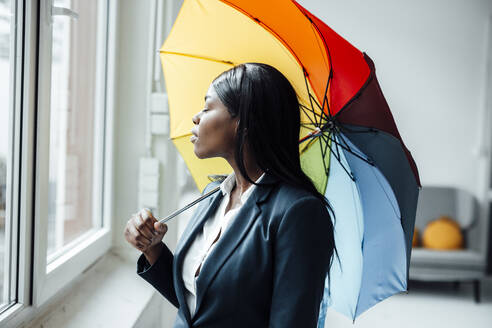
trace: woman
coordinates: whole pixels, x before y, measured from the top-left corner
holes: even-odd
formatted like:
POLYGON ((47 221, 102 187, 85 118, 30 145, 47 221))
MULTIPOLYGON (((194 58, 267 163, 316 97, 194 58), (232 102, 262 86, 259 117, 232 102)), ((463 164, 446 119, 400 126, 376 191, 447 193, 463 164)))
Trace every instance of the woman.
POLYGON ((335 249, 332 223, 328 210, 328 203, 301 169, 299 155, 300 110, 296 93, 289 81, 276 69, 266 64, 249 63, 237 66, 219 75, 212 83, 205 97, 205 108, 193 117, 192 141, 196 156, 201 159, 220 156, 227 160, 234 172, 221 183, 212 181, 205 189, 206 193, 220 184, 220 191, 201 203, 192 217, 177 246, 174 255, 161 240, 167 231, 167 225, 158 223, 150 212, 143 210, 128 221, 125 231, 126 240, 142 252, 137 264, 137 273, 179 309, 174 327, 316 327, 325 278, 335 249))

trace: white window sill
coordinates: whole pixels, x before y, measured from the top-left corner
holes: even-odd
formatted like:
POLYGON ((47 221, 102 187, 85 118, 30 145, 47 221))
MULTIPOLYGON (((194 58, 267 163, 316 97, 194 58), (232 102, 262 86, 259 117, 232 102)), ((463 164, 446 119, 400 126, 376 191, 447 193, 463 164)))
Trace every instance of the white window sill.
MULTIPOLYGON (((29 318, 25 318, 21 321, 15 318, 6 323, 8 327, 17 327, 21 326, 26 328, 51 327, 117 327, 121 328, 142 326, 143 322, 152 326, 162 326, 161 315, 164 309, 168 307, 161 296, 146 282, 136 274, 136 263, 139 253, 128 248, 120 249, 113 248, 92 266, 88 269, 73 283, 56 295, 54 299, 40 309, 32 309, 29 318)), ((174 310, 170 307, 165 312, 174 310)))

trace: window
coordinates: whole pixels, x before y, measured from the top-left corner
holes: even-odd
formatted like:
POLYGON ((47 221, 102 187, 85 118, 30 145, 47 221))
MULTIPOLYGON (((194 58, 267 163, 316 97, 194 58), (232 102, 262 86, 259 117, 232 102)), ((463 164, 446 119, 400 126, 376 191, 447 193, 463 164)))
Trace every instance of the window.
POLYGON ((0 322, 0 327, 5 322, 21 322, 37 313, 36 309, 72 281, 108 250, 111 245, 112 125, 112 97, 114 78, 114 59, 116 0, 0 0, 0 322))
POLYGON ((53 0, 41 1, 40 13, 39 86, 36 162, 36 201, 35 221, 40 223, 36 228, 35 263, 35 304, 41 304, 63 286, 75 277, 96 258, 104 253, 110 246, 109 221, 104 219, 104 156, 106 129, 106 106, 108 11, 108 0, 53 0))
POLYGON ((53 28, 51 66, 50 142, 48 196, 48 263, 56 259, 65 248, 81 237, 101 227, 101 214, 98 210, 97 198, 93 200, 93 195, 97 194, 96 183, 98 158, 95 153, 98 149, 96 143, 103 141, 96 139, 96 125, 98 112, 97 89, 104 89, 104 80, 97 79, 98 39, 104 36, 104 28, 98 20, 98 1, 82 1, 56 0, 54 6, 69 8, 79 15, 76 19, 66 16, 54 16, 53 21, 53 28))
POLYGON ((14 85, 15 81, 14 77, 15 67, 15 43, 16 39, 14 26, 16 17, 14 3, 10 0, 0 0, 0 100, 0 141, 0 309, 4 307, 12 301, 13 296, 10 289, 11 267, 11 225, 9 221, 10 215, 11 200, 10 196, 11 192, 12 132, 12 120, 14 101, 14 85))

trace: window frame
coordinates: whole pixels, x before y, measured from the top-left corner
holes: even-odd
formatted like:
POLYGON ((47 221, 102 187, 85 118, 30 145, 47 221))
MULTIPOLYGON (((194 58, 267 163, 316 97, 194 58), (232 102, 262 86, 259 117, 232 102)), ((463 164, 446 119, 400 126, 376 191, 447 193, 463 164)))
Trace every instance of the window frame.
POLYGON ((19 53, 21 53, 22 18, 22 5, 16 1, 12 1, 11 6, 14 10, 11 24, 13 24, 12 37, 10 41, 11 56, 9 79, 12 83, 9 92, 9 116, 8 151, 6 161, 7 166, 6 177, 6 182, 5 237, 5 241, 11 241, 7 245, 4 254, 4 263, 0 264, 4 266, 4 291, 3 296, 9 300, 17 293, 16 279, 17 275, 18 239, 11 237, 16 236, 19 228, 17 220, 13 220, 16 210, 18 202, 18 184, 14 183, 13 177, 18 177, 19 160, 20 160, 18 149, 20 145, 19 136, 19 124, 20 94, 19 89, 21 85, 21 63, 19 53))
MULTIPOLYGON (((95 131, 103 131, 101 149, 96 149, 96 156, 102 155, 103 164, 96 179, 102 180, 102 197, 99 198, 102 226, 99 230, 50 264, 51 268, 47 268, 47 217, 40 206, 41 193, 47 194, 47 189, 43 189, 47 181, 49 156, 40 156, 40 152, 46 149, 46 135, 49 142, 49 129, 46 129, 46 120, 49 128, 50 106, 46 107, 46 98, 50 96, 50 80, 46 86, 46 75, 51 81, 51 42, 47 42, 47 37, 51 38, 52 32, 46 24, 52 0, 12 0, 16 2, 18 18, 16 27, 15 86, 15 108, 13 118, 13 127, 12 177, 16 178, 11 188, 11 233, 19 238, 13 238, 11 242, 11 287, 14 288, 16 302, 11 304, 0 312, 0 324, 13 327, 31 320, 67 289, 72 282, 109 250, 112 244, 113 188, 114 110, 116 45, 117 39, 117 0, 106 0, 104 14, 107 18, 104 61, 105 93, 102 103, 105 114, 99 125, 95 127, 95 131), (38 60, 48 47, 50 66, 42 65, 38 60), (45 183, 39 177, 46 174, 45 183)), ((97 78, 101 78, 99 69, 97 78)))
MULTIPOLYGON (((111 218, 102 212, 103 197, 108 193, 104 190, 107 185, 101 178, 111 172, 103 172, 108 160, 102 154, 107 133, 111 129, 107 126, 110 121, 104 118, 110 109, 107 105, 107 99, 105 92, 101 93, 98 89, 96 93, 95 120, 95 139, 94 160, 96 164, 93 179, 97 197, 97 201, 93 203, 94 208, 93 217, 97 211, 102 221, 102 227, 93 232, 84 234, 83 238, 79 238, 76 242, 68 244, 62 254, 50 263, 47 262, 48 191, 50 131, 51 108, 50 104, 51 86, 52 40, 52 19, 51 10, 53 0, 44 0, 40 2, 39 56, 38 95, 36 156, 35 207, 34 211, 36 226, 34 230, 34 249, 33 304, 40 306, 79 275, 97 259, 109 250, 112 241, 111 228, 111 218)), ((104 92, 109 82, 107 66, 100 63, 109 63, 107 55, 109 36, 109 0, 99 2, 98 19, 106 23, 104 27, 105 31, 103 40, 98 40, 98 49, 102 44, 104 51, 97 50, 96 71, 97 79, 104 81, 104 92)), ((105 203, 108 207, 112 203, 105 203)))

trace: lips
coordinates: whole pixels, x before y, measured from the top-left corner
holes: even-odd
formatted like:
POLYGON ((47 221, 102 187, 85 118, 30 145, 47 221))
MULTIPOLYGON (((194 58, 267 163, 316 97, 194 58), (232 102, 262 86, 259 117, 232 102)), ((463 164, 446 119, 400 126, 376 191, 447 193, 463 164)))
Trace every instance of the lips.
POLYGON ((193 129, 191 130, 192 136, 191 135, 190 140, 192 143, 198 138, 196 133, 193 129))

